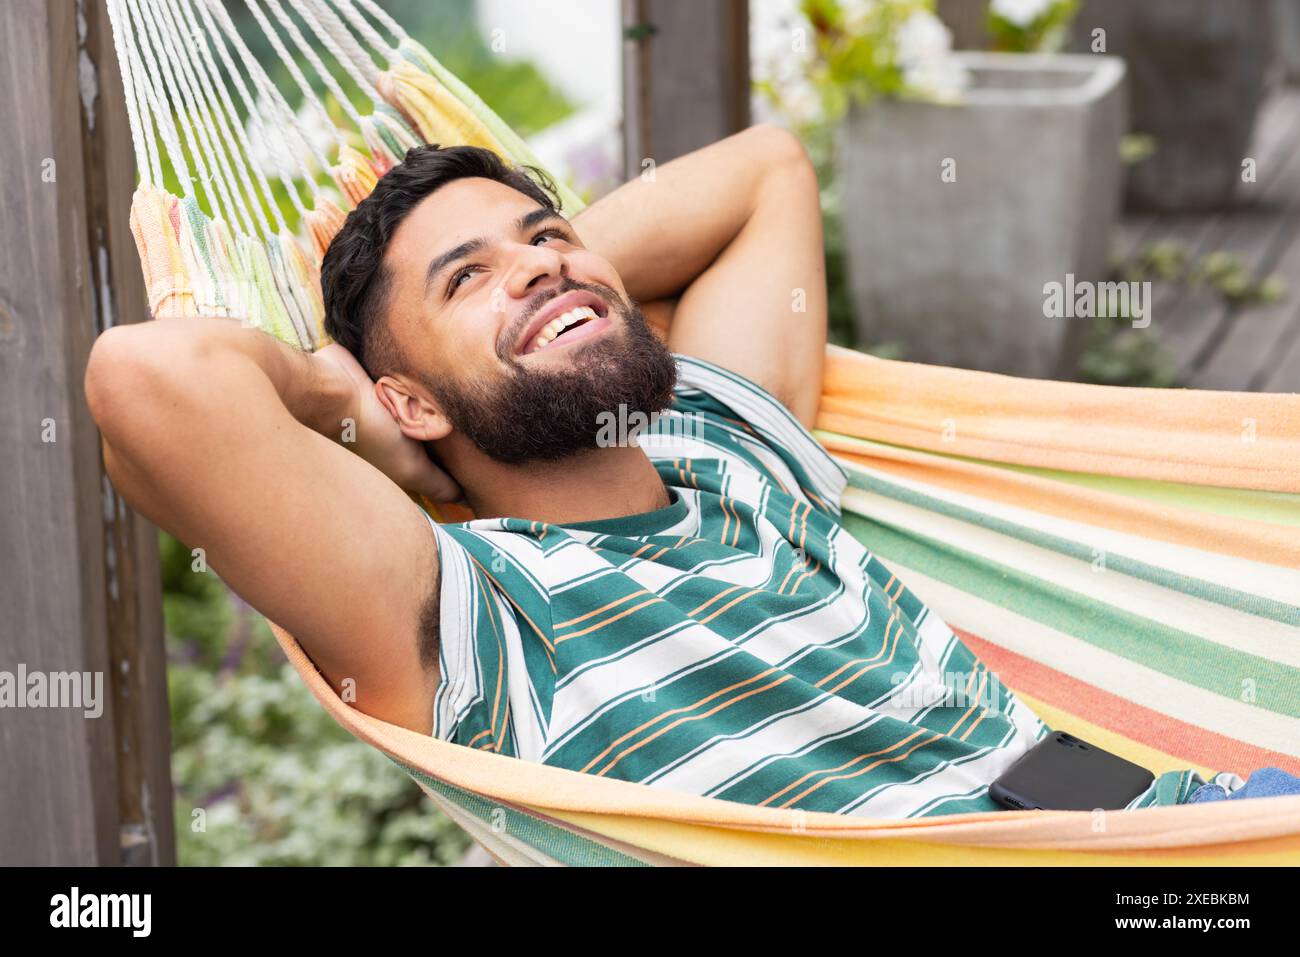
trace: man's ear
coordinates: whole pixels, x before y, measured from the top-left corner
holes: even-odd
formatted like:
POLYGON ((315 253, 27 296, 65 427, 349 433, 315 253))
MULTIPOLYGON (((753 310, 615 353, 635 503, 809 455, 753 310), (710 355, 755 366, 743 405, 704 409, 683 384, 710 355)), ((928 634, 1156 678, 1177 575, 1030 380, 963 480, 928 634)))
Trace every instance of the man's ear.
POLYGON ((435 405, 412 389, 409 384, 398 378, 386 375, 376 381, 374 387, 376 396, 397 422, 404 435, 414 440, 428 442, 446 437, 452 430, 452 424, 435 405))

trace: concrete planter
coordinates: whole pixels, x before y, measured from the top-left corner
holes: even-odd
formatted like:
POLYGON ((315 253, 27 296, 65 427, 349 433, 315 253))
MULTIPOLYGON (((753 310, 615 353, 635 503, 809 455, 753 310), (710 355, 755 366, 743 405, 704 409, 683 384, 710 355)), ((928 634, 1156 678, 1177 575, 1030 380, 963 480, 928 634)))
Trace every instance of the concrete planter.
POLYGON ((1248 152, 1258 108, 1264 95, 1268 67, 1276 49, 1274 2, 1266 0, 1085 0, 1075 21, 1072 47, 1080 51, 1092 50, 1095 30, 1104 30, 1105 53, 1125 58, 1129 71, 1131 130, 1154 136, 1156 152, 1129 168, 1124 197, 1129 207, 1168 211, 1215 209, 1231 205, 1248 152))
POLYGON ((862 342, 901 341, 908 359, 1035 377, 1058 376, 1071 369, 1087 335, 1088 321, 1044 318, 1044 283, 1103 279, 1108 237, 1117 212, 1121 170, 1117 145, 1125 128, 1123 61, 1102 55, 1021 55, 972 52, 957 54, 972 73, 972 85, 963 104, 955 106, 889 101, 849 113, 840 160, 848 270, 862 342))

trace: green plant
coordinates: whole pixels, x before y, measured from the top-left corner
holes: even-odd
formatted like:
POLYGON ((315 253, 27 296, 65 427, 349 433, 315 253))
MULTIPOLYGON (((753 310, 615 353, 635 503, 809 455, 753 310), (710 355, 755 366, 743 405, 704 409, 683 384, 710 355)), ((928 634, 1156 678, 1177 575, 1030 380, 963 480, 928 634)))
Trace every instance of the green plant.
POLYGON ((811 28, 811 46, 805 51, 804 72, 820 95, 827 120, 836 121, 852 104, 864 105, 880 97, 914 98, 945 102, 958 100, 968 81, 964 71, 951 56, 951 35, 935 15, 933 0, 802 0, 801 9, 811 28))
POLYGON ((232 593, 187 547, 163 533, 160 542, 171 716, 173 786, 179 862, 184 865, 368 865, 449 864, 459 859, 471 842, 467 835, 436 809, 413 781, 383 754, 351 737, 320 707, 284 657, 264 620, 232 593))
POLYGON ((218 675, 195 667, 172 668, 168 686, 175 702, 173 763, 179 858, 186 865, 418 865, 454 863, 469 845, 468 836, 433 807, 414 783, 384 755, 347 735, 322 709, 286 662, 268 675, 218 675))
POLYGON ((1123 281, 1133 282, 1156 279, 1163 280, 1175 280, 1185 272, 1190 255, 1190 251, 1185 244, 1172 240, 1161 240, 1144 245, 1126 262, 1114 265, 1113 269, 1123 281))
MULTIPOLYGON (((1287 294, 1286 283, 1277 275, 1255 279, 1239 255, 1225 251, 1212 251, 1194 260, 1187 245, 1171 240, 1161 240, 1143 246, 1127 262, 1112 267, 1116 278, 1125 282, 1152 281, 1183 284, 1188 288, 1206 288, 1218 295, 1225 306, 1239 308, 1279 300, 1287 294)), ((1120 309, 1111 308, 1110 315, 1098 319, 1079 363, 1079 373, 1084 380, 1104 384, 1165 387, 1180 385, 1178 373, 1170 357, 1149 330, 1133 328, 1130 317, 1120 309)))
POLYGON ((1160 240, 1144 246, 1128 261, 1116 267, 1119 278, 1128 281, 1158 280, 1180 282, 1192 289, 1206 288, 1218 295, 1225 305, 1240 307, 1279 301, 1288 293, 1288 287, 1283 277, 1272 275, 1256 278, 1239 254, 1224 250, 1217 250, 1206 253, 1193 262, 1187 245, 1171 240, 1160 240))
POLYGON ((1130 132, 1121 137, 1119 150, 1121 162, 1126 166, 1133 165, 1152 156, 1158 149, 1158 142, 1155 137, 1150 134, 1138 132, 1130 132))
POLYGON ((1078 10, 1078 0, 991 0, 986 15, 986 24, 995 49, 1007 52, 1056 52, 1063 47, 1070 26, 1078 10))
POLYGON ((1274 274, 1257 280, 1240 256, 1226 251, 1214 251, 1203 256, 1188 272, 1188 282, 1194 287, 1210 287, 1227 303, 1236 306, 1278 301, 1285 296, 1287 289, 1285 281, 1274 274))
POLYGON ((1079 360, 1079 374, 1083 381, 1101 384, 1146 387, 1172 387, 1180 384, 1176 368, 1165 350, 1147 329, 1133 328, 1131 316, 1116 314, 1095 318, 1089 340, 1079 360))

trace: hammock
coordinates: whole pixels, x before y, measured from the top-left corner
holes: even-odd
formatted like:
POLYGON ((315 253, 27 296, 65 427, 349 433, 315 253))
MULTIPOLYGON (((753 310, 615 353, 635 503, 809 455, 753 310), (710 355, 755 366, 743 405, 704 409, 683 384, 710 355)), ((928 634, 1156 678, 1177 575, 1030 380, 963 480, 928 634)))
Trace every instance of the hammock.
MULTIPOLYGON (((1201 775, 1271 766, 1300 774, 1300 395, 1137 389, 1032 380, 889 360, 830 346, 816 435, 851 475, 842 506, 847 529, 874 550, 1050 728, 1064 728, 1154 771, 1175 800, 1201 775)), ((416 142, 469 143, 490 147, 515 162, 537 163, 518 136, 370 0, 244 0, 329 142, 313 141, 237 31, 220 0, 108 0, 139 171, 131 218, 154 315, 232 315, 307 350, 324 340, 318 261, 346 214, 416 142), (299 57, 334 96, 334 112, 314 93, 299 57), (326 54, 355 93, 350 97, 325 62, 326 54)), ((1267 864, 1300 863, 1300 796, 1109 812, 1018 811, 885 820, 744 805, 545 766, 441 741, 368 717, 339 699, 291 635, 271 625, 286 655, 320 702, 347 730, 391 757, 450 816, 506 864, 1267 864)), ((422 503, 439 520, 465 520, 469 512, 422 503)), ((563 207, 571 216, 583 204, 563 189, 563 207)))

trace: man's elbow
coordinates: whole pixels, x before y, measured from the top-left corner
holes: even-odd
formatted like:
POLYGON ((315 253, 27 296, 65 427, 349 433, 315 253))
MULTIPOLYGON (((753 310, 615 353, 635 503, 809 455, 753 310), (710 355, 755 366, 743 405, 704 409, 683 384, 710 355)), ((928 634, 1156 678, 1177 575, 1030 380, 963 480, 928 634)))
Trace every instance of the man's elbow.
POLYGON ((771 123, 761 123, 750 127, 744 132, 752 138, 756 149, 770 168, 810 175, 815 180, 815 170, 808 152, 801 140, 789 130, 771 123))
POLYGON ((164 351, 150 323, 109 328, 97 338, 90 351, 84 379, 84 392, 90 413, 105 439, 111 441, 128 426, 136 410, 141 408, 164 376, 175 374, 179 356, 168 354, 164 362, 164 351))
POLYGON ((84 380, 84 392, 91 416, 101 431, 105 432, 112 419, 120 414, 122 407, 128 398, 127 385, 136 372, 138 352, 129 327, 113 327, 102 333, 93 343, 88 359, 84 380))

